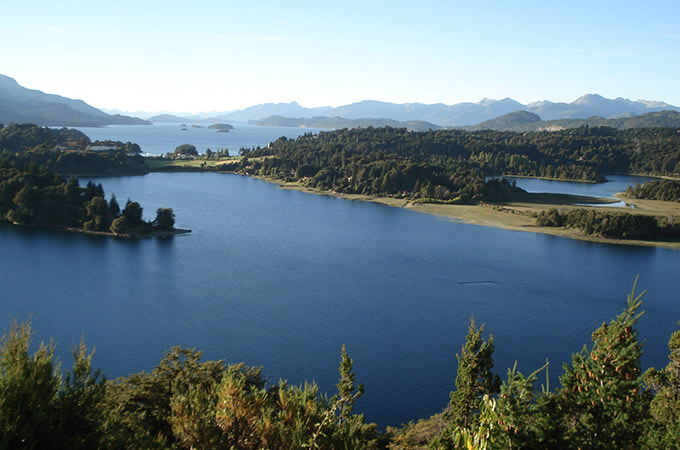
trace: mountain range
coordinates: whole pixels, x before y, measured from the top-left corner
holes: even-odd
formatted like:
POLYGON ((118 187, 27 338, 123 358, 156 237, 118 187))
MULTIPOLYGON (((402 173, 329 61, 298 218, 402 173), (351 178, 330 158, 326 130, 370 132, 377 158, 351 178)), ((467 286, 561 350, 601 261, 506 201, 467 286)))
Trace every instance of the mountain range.
MULTIPOLYGON (((202 114, 210 116, 211 121, 216 119, 241 123, 282 122, 281 118, 291 119, 295 118, 300 125, 304 125, 303 119, 334 119, 339 118, 351 120, 383 119, 401 122, 416 121, 425 122, 441 127, 452 127, 471 126, 507 114, 519 111, 526 111, 537 115, 544 120, 571 119, 584 119, 596 116, 603 118, 619 118, 666 110, 680 111, 680 107, 674 106, 663 102, 643 100, 633 101, 624 98, 608 99, 596 94, 587 94, 570 103, 545 101, 533 102, 525 105, 509 98, 500 100, 484 99, 475 103, 469 102, 447 105, 440 103, 433 104, 411 103, 400 104, 368 100, 337 107, 324 107, 306 108, 296 102, 284 103, 266 103, 231 112, 213 112, 202 114)), ((195 120, 200 117, 194 116, 190 118, 195 120)), ((297 123, 289 120, 289 124, 297 123)))
POLYGON ((81 100, 75 100, 57 95, 44 93, 43 91, 28 89, 19 85, 13 78, 0 74, 0 123, 8 123, 13 122, 17 123, 28 122, 43 126, 88 126, 149 124, 150 123, 141 119, 117 114, 111 115, 89 105, 81 100))
MULTIPOLYGON (((404 126, 414 129, 425 129, 443 127, 490 127, 487 121, 522 111, 523 116, 517 115, 502 119, 499 123, 509 120, 513 123, 509 127, 503 125, 500 129, 511 129, 523 120, 525 127, 571 127, 560 123, 544 124, 538 123, 570 119, 616 119, 636 116, 659 111, 680 111, 680 107, 657 101, 638 100, 634 101, 622 98, 608 99, 596 94, 587 94, 570 103, 543 101, 523 104, 509 98, 499 100, 485 99, 475 103, 467 102, 450 105, 442 104, 405 103, 401 104, 368 100, 337 107, 325 107, 306 108, 296 102, 284 103, 266 103, 235 111, 201 113, 196 115, 163 115, 152 117, 150 121, 119 114, 110 114, 89 105, 85 102, 22 87, 12 78, 0 74, 0 123, 27 122, 51 126, 99 126, 113 124, 146 124, 171 121, 180 122, 233 122, 288 126, 314 126, 322 128, 333 128, 349 126, 404 126)), ((149 112, 145 117, 154 116, 149 112)))
POLYGON ((434 124, 428 122, 415 120, 407 121, 399 121, 391 119, 384 119, 364 118, 350 119, 339 117, 333 117, 321 116, 309 118, 293 118, 274 115, 267 118, 258 120, 249 120, 250 124, 262 126, 297 127, 328 129, 333 129, 363 127, 382 127, 405 128, 410 131, 423 131, 434 130, 442 128, 434 124))
POLYGON ((621 129, 649 127, 672 127, 680 129, 680 111, 670 110, 665 110, 629 116, 610 118, 595 116, 585 119, 565 119, 543 120, 536 114, 526 111, 517 111, 485 121, 474 126, 461 128, 472 131, 479 130, 490 130, 524 132, 533 131, 550 131, 587 126, 594 127, 603 126, 621 129))

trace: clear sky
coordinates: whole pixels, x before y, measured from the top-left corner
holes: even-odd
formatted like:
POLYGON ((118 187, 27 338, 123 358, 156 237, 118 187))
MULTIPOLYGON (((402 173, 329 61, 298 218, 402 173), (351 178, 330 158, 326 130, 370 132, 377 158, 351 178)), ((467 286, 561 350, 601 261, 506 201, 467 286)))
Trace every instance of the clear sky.
POLYGON ((84 100, 95 107, 155 111, 228 111, 261 103, 297 101, 304 106, 337 106, 367 99, 395 102, 452 103, 508 97, 524 103, 544 99, 569 102, 586 93, 598 93, 606 97, 657 100, 680 106, 680 0, 464 1, 268 1, 177 1, 169 0, 63 1, 0 0, 0 73, 15 78, 22 86, 84 100))

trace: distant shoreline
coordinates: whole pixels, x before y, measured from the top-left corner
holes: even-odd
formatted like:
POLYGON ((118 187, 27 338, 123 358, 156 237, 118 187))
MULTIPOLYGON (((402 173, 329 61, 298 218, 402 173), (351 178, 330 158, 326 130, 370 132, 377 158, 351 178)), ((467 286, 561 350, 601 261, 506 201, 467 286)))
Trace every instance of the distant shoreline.
MULTIPOLYGON (((329 196, 351 200, 371 202, 437 216, 452 221, 513 231, 531 232, 590 242, 632 246, 659 247, 680 250, 680 242, 615 239, 586 235, 578 230, 561 227, 550 227, 538 226, 530 213, 552 208, 580 208, 584 206, 565 204, 561 205, 533 203, 510 202, 500 205, 460 205, 425 203, 415 203, 411 200, 386 197, 375 197, 358 194, 347 194, 308 188, 297 183, 287 182, 283 183, 279 180, 272 180, 261 177, 255 177, 277 185, 281 188, 300 191, 312 194, 329 196)), ((680 215, 680 205, 665 205, 664 202, 625 198, 626 202, 633 205, 640 211, 650 211, 663 215, 662 209, 673 208, 674 215, 680 215)), ((588 206, 588 208, 602 209, 608 211, 621 211, 626 207, 588 206)), ((617 199, 622 194, 617 194, 617 199)))

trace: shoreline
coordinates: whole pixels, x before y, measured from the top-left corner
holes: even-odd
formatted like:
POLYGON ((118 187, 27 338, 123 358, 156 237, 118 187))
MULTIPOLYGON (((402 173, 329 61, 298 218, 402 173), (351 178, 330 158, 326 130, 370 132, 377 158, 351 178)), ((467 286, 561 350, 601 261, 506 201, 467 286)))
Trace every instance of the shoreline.
POLYGON ((568 182, 590 184, 600 184, 606 182, 606 177, 605 181, 585 180, 576 180, 563 178, 547 177, 536 176, 522 175, 518 175, 504 174, 499 177, 507 178, 536 179, 550 181, 568 182))
POLYGON ((37 224, 24 224, 6 221, 3 222, 13 226, 25 228, 43 228, 87 235, 110 237, 126 239, 134 239, 157 238, 164 239, 183 234, 191 233, 192 229, 187 229, 175 228, 171 230, 152 230, 152 232, 148 234, 132 233, 123 233, 117 234, 110 231, 103 231, 87 230, 83 228, 57 225, 37 224))
MULTIPOLYGON (((619 245, 656 247, 680 250, 680 242, 613 239, 587 235, 577 230, 563 227, 544 227, 536 225, 535 218, 529 215, 533 212, 553 208, 584 208, 580 205, 570 205, 532 204, 516 202, 510 202, 500 205, 460 205, 425 203, 415 203, 411 200, 386 197, 375 197, 358 194, 347 194, 331 191, 323 191, 303 186, 297 183, 269 179, 257 176, 257 178, 273 184, 277 184, 279 188, 294 190, 317 195, 323 195, 355 201, 364 201, 411 210, 421 213, 433 215, 450 221, 468 224, 522 232, 530 232, 590 242, 619 245)), ((645 211, 656 212, 653 202, 659 201, 645 201, 625 198, 626 202, 635 206, 638 211, 645 211)), ((600 206, 607 211, 620 211, 626 207, 600 206)), ((592 209, 599 206, 587 206, 592 209)))

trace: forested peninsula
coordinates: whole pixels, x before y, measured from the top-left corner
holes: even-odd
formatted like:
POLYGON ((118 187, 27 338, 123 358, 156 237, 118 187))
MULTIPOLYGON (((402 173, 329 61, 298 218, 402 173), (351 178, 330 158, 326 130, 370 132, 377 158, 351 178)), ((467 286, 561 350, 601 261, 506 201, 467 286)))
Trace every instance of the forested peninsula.
POLYGON ((654 176, 680 176, 680 131, 673 128, 650 128, 619 130, 605 127, 590 128, 586 127, 559 131, 524 133, 485 131, 440 130, 421 132, 410 132, 404 129, 369 127, 308 134, 293 140, 282 138, 265 147, 242 152, 243 156, 265 158, 259 161, 243 161, 238 168, 247 167, 252 173, 303 183, 308 186, 349 193, 398 195, 407 193, 417 198, 447 201, 462 195, 462 200, 484 198, 483 182, 489 177, 510 176, 526 176, 589 182, 603 181, 605 173, 644 174, 654 176))
POLYGON ((0 221, 7 221, 17 225, 47 226, 73 231, 133 238, 152 236, 168 236, 189 231, 174 229, 175 217, 172 208, 159 208, 153 221, 143 221, 143 209, 138 203, 128 199, 122 210, 114 195, 107 201, 101 184, 88 183, 84 188, 80 186, 77 177, 72 176, 67 179, 51 170, 75 168, 88 171, 96 168, 114 172, 127 171, 131 165, 145 167, 136 144, 115 142, 96 143, 100 146, 109 146, 112 150, 106 153, 75 149, 63 150, 66 145, 92 145, 88 138, 76 130, 43 128, 26 124, 0 127, 0 221), (139 158, 137 162, 128 164, 127 160, 139 158), (133 152, 134 156, 128 157, 127 152, 133 152))
POLYGON ((212 168, 257 176, 317 192, 327 192, 349 198, 367 199, 488 225, 594 240, 680 247, 674 243, 680 238, 678 208, 636 201, 636 209, 581 214, 578 220, 535 221, 547 209, 560 207, 559 214, 566 217, 577 205, 612 202, 607 200, 556 194, 528 194, 506 180, 505 176, 535 177, 582 182, 604 182, 606 173, 614 173, 678 177, 680 173, 680 130, 669 128, 618 129, 602 127, 592 128, 584 126, 576 129, 527 133, 484 131, 441 130, 412 133, 404 129, 382 128, 348 129, 304 135, 294 139, 281 138, 264 148, 241 149, 242 159, 213 164, 212 168), (469 205, 486 205, 485 210, 470 210, 469 205), (446 205, 466 206, 453 208, 446 205))
POLYGON ((382 431, 354 410, 355 401, 364 393, 364 386, 356 382, 352 362, 344 346, 341 350, 336 394, 322 394, 315 382, 293 385, 284 381, 269 383, 259 368, 216 361, 201 361, 201 351, 172 347, 154 369, 109 381, 93 364, 93 356, 82 342, 73 348, 73 367, 66 369, 56 360, 54 344, 42 344, 31 353, 31 324, 13 325, 0 341, 0 449, 230 449, 247 450, 270 449, 354 449, 358 450, 455 449, 477 450, 506 449, 586 449, 619 450, 680 448, 680 330, 673 333, 669 340, 670 361, 666 368, 641 370, 642 345, 635 326, 644 313, 634 287, 621 314, 592 332, 592 343, 572 355, 571 362, 563 365, 559 388, 550 388, 547 380, 548 364, 526 375, 511 367, 503 378, 493 371, 494 336, 483 337, 484 327, 471 322, 459 354, 457 373, 452 375, 449 405, 441 414, 382 431))
POLYGON ((41 127, 31 124, 12 124, 5 126, 0 125, 0 158, 11 160, 19 168, 31 163, 44 167, 53 172, 63 175, 98 176, 147 174, 149 170, 144 162, 139 145, 129 142, 107 141, 92 141, 83 133, 74 129, 41 127))

